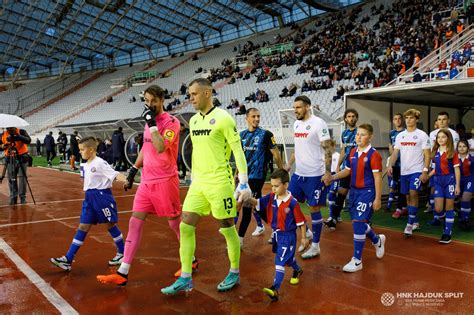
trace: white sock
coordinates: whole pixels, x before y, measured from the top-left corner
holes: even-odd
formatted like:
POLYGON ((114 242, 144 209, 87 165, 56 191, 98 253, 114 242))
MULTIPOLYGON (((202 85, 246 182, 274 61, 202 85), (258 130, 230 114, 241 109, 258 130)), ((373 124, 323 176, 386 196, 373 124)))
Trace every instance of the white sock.
POLYGON ((131 265, 127 263, 122 262, 118 270, 119 273, 126 275, 128 275, 129 271, 131 265))

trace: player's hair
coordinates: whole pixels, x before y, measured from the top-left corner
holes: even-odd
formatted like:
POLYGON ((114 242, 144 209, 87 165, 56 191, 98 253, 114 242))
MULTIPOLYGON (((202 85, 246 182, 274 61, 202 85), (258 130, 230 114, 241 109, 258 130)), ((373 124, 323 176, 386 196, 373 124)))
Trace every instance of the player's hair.
POLYGON ((457 145, 456 149, 458 152, 459 144, 462 143, 466 146, 468 150, 467 154, 469 154, 469 147, 470 149, 469 142, 465 139, 460 139, 457 144, 457 145))
POLYGON ((287 171, 283 169, 276 169, 271 175, 271 179, 280 179, 283 184, 286 183, 290 182, 288 181, 290 180, 288 171, 287 171))
POLYGON ((145 94, 147 93, 151 95, 155 98, 156 97, 160 99, 163 99, 165 96, 165 92, 160 86, 156 85, 151 85, 145 90, 143 94, 145 94))
POLYGON ((392 118, 395 118, 396 116, 400 116, 401 119, 403 119, 403 114, 399 112, 398 112, 394 114, 392 118))
POLYGON ((447 116, 448 120, 449 118, 449 113, 445 111, 441 111, 443 112, 439 112, 437 116, 447 116))
POLYGON ((413 116, 417 119, 419 119, 421 114, 421 112, 419 110, 415 109, 409 109, 403 113, 403 117, 406 118, 408 116, 413 116))
POLYGON ((90 148, 94 148, 92 149, 96 150, 98 145, 98 141, 95 137, 89 136, 91 137, 86 137, 80 140, 79 141, 78 143, 83 145, 84 146, 90 148))
POLYGON ((359 124, 358 129, 363 129, 367 131, 371 136, 373 133, 373 126, 370 124, 365 123, 360 125, 359 124))
POLYGON ((246 115, 247 118, 249 116, 250 112, 255 111, 259 111, 257 108, 253 107, 249 108, 248 108, 245 115, 246 115))
POLYGON ((343 118, 344 116, 344 120, 349 113, 353 113, 356 117, 357 119, 359 118, 359 114, 358 114, 357 110, 353 109, 349 108, 351 109, 346 109, 344 113, 344 114, 343 118))
POLYGON ((302 102, 306 105, 311 105, 311 101, 308 97, 304 95, 299 95, 301 96, 297 96, 294 101, 295 102, 301 101, 302 102))
POLYGON ((336 141, 333 139, 331 139, 329 140, 330 146, 335 146, 336 145, 336 141))
POLYGON ((197 84, 202 87, 205 87, 211 90, 213 89, 211 81, 205 78, 197 78, 190 82, 189 86, 193 86, 191 85, 197 84))
POLYGON ((454 144, 453 139, 451 133, 448 129, 444 128, 438 131, 434 145, 431 151, 431 158, 433 159, 435 156, 439 148, 439 144, 437 140, 439 134, 442 133, 446 135, 448 140, 446 145, 447 149, 446 152, 448 160, 453 158, 454 150, 454 144))

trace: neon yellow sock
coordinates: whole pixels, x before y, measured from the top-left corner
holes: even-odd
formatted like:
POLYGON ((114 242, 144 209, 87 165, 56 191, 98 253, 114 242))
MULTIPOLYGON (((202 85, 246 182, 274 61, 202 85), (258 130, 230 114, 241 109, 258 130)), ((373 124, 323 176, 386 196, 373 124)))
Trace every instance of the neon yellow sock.
POLYGON ((222 228, 218 231, 225 237, 227 245, 228 256, 230 261, 231 269, 239 269, 240 259, 240 242, 238 234, 235 225, 227 228, 222 228))
POLYGON ((192 263, 195 251, 196 244, 195 233, 195 227, 191 225, 181 222, 180 225, 180 251, 179 249, 181 263, 182 267, 182 272, 192 274, 192 263))

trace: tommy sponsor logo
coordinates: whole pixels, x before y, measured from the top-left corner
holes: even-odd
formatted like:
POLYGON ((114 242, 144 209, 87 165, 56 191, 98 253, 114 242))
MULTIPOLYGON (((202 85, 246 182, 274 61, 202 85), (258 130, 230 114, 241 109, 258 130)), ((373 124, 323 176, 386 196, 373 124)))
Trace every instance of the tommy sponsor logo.
POLYGON ((294 134, 295 138, 307 138, 309 135, 309 133, 301 132, 295 132, 294 134))
POLYGON ((401 142, 401 145, 404 146, 416 146, 417 144, 417 142, 411 142, 407 141, 405 142, 401 142))
POLYGON ((193 136, 209 136, 210 132, 213 130, 211 129, 200 129, 196 130, 193 130, 192 132, 193 136))

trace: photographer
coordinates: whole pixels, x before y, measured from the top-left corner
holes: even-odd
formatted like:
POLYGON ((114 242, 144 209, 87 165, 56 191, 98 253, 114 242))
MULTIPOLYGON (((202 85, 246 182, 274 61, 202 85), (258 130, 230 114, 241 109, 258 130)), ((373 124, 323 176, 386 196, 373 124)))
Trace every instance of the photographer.
POLYGON ((31 143, 31 138, 25 130, 12 127, 6 129, 1 138, 0 148, 4 150, 5 157, 5 161, 9 179, 10 201, 10 205, 14 205, 17 204, 17 197, 20 196, 21 204, 26 204, 26 190, 27 182, 26 184, 27 167, 29 162, 28 147, 27 145, 31 143), (18 178, 19 185, 16 183, 18 178))

